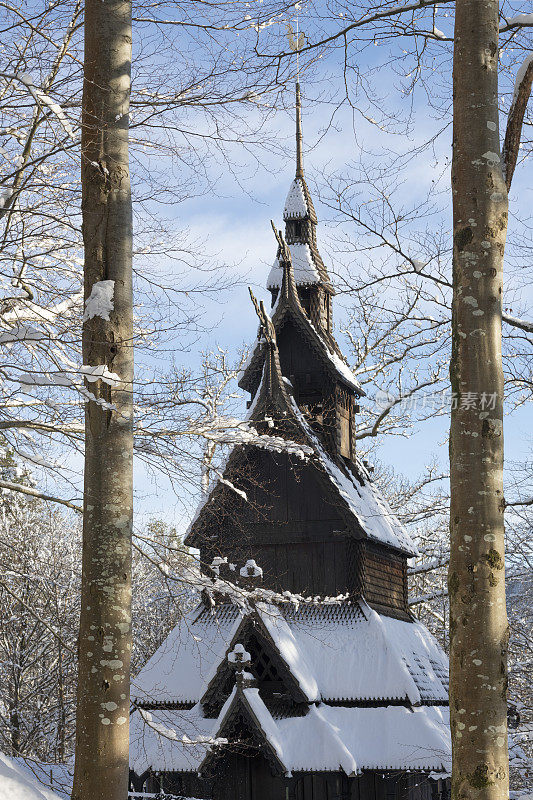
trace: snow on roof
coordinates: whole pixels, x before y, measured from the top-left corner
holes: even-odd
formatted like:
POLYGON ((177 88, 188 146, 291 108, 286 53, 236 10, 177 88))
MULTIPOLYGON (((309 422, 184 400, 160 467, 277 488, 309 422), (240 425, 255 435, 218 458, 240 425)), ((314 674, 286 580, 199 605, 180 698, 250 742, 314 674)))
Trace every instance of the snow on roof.
MULTIPOLYGON (((248 706, 257 723, 265 735, 265 737, 273 749, 281 763, 285 764, 283 748, 280 733, 274 720, 260 696, 258 689, 249 687, 242 690, 241 697, 248 706)), ((235 701, 236 693, 235 688, 227 703, 222 710, 217 721, 217 725, 214 729, 218 733, 222 732, 225 719, 235 701)))
POLYGON ((0 753, 0 797, 10 800, 61 800, 60 796, 39 782, 29 769, 17 760, 0 753))
POLYGON ((204 718, 200 705, 196 705, 192 709, 180 710, 160 710, 146 711, 138 708, 130 717, 130 767, 140 776, 149 768, 155 771, 163 771, 171 769, 186 772, 196 772, 210 745, 213 741, 212 733, 216 720, 204 718))
MULTIPOLYGON (((389 618, 377 613, 364 604, 308 605, 278 607, 258 602, 256 610, 288 668, 309 701, 400 700, 414 704, 447 702, 447 665, 445 657, 438 644, 422 624, 389 618)), ((167 702, 198 702, 226 658, 226 653, 237 634, 242 617, 239 611, 227 606, 216 613, 196 612, 178 624, 133 682, 132 692, 138 701, 146 704, 167 702)))
POLYGON ((373 708, 349 707, 333 707, 322 704, 312 708, 307 716, 276 720, 276 726, 281 731, 284 751, 286 758, 290 755, 290 771, 335 771, 341 768, 348 774, 366 769, 408 770, 430 770, 450 772, 450 745, 448 710, 432 707, 423 707, 412 711, 402 706, 393 706, 373 708))
POLYGON ((298 649, 307 663, 311 664, 314 676, 318 684, 322 701, 381 700, 409 700, 412 704, 442 702, 447 702, 447 665, 445 657, 439 646, 426 628, 420 624, 391 618, 379 614, 364 604, 362 612, 360 604, 325 607, 301 607, 296 611, 286 610, 284 615, 298 649))
MULTIPOLYGON (((253 711, 261 730, 287 771, 337 771, 341 769, 348 775, 353 775, 364 769, 390 769, 431 770, 449 772, 451 749, 448 711, 433 707, 428 707, 412 710, 399 706, 391 706, 378 708, 334 707, 323 704, 311 705, 307 715, 274 719, 260 697, 258 689, 243 689, 243 695, 253 711)), ((213 729, 213 733, 224 731, 221 726, 213 729)), ((234 701, 234 694, 225 713, 234 701)))
POLYGON ((301 412, 292 396, 290 400, 295 414, 313 445, 322 465, 351 511, 358 520, 367 537, 396 548, 411 556, 419 554, 416 547, 382 495, 377 486, 373 484, 360 463, 356 464, 365 481, 360 481, 348 466, 343 470, 326 452, 316 435, 301 412))
POLYGON ((326 354, 327 356, 343 379, 348 386, 361 392, 361 386, 355 377, 351 368, 343 360, 339 355, 328 348, 326 348, 326 354))
POLYGON ((296 680, 302 691, 309 701, 317 701, 320 697, 320 692, 313 671, 298 645, 293 633, 280 610, 275 606, 259 603, 257 607, 258 612, 278 651, 296 680))
POLYGON ((214 663, 219 663, 225 655, 227 647, 238 627, 242 616, 236 606, 227 605, 218 607, 212 611, 199 607, 182 618, 132 682, 132 695, 138 703, 158 702, 195 703, 200 699, 204 682, 214 663))
MULTIPOLYGON (((337 353, 333 351, 326 341, 323 336, 306 316, 305 319, 308 326, 314 335, 314 339, 320 348, 323 355, 327 358, 334 370, 338 373, 338 377, 350 388, 355 389, 359 395, 364 394, 361 385, 348 365, 337 353)), ((241 370, 239 381, 245 375, 246 371, 262 351, 262 341, 259 339, 248 357, 245 367, 241 370)), ((259 390, 263 377, 262 377, 253 399, 251 407, 245 419, 250 420, 252 416, 255 404, 260 394, 259 390)), ((262 373, 264 376, 264 369, 266 361, 263 361, 262 373)), ((279 295, 276 301, 276 305, 279 300, 279 295)), ((283 380, 288 380, 284 375, 283 380)))
POLYGON ((310 212, 305 196, 302 180, 296 177, 291 184, 285 203, 283 214, 283 220, 294 219, 300 219, 308 216, 310 212))
MULTIPOLYGON (((291 255, 295 281, 296 285, 313 285, 321 282, 320 276, 312 257, 311 249, 307 243, 296 243, 288 245, 291 255)), ((267 289, 277 288, 281 287, 283 278, 283 270, 277 257, 268 276, 267 285, 267 289)))
POLYGON ((139 776, 149 768, 155 771, 197 771, 212 745, 224 744, 224 724, 235 702, 244 702, 253 720, 287 772, 298 771, 344 771, 348 776, 366 769, 401 770, 422 770, 448 773, 450 768, 449 722, 447 709, 423 707, 412 710, 401 705, 372 708, 311 705, 306 716, 274 718, 261 698, 258 689, 246 688, 239 693, 234 689, 225 704, 217 720, 202 718, 199 706, 187 711, 150 712, 149 719, 137 712, 132 715, 131 766, 139 776))

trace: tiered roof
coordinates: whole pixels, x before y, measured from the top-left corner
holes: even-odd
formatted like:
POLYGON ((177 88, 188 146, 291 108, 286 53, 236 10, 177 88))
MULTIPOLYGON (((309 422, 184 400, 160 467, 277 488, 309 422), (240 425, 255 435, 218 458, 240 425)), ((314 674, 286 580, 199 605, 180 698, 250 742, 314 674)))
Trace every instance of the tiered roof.
POLYGON ((152 707, 167 704, 189 706, 206 701, 217 676, 223 678, 227 669, 226 655, 237 642, 245 639, 250 625, 255 633, 272 646, 308 702, 405 702, 413 706, 446 703, 448 690, 447 661, 436 641, 423 625, 378 614, 362 600, 349 604, 343 603, 293 606, 290 602, 281 607, 259 603, 252 615, 246 615, 234 605, 223 604, 210 611, 202 606, 185 615, 132 682, 132 695, 136 703, 152 707))
POLYGON ((449 713, 446 707, 424 707, 411 710, 403 706, 375 707, 333 707, 322 704, 310 706, 307 715, 296 717, 272 717, 256 688, 235 689, 217 720, 204 718, 198 705, 190 710, 136 711, 131 719, 131 766, 139 776, 150 770, 157 772, 201 772, 207 758, 223 744, 218 732, 224 732, 228 717, 244 708, 249 709, 250 725, 256 728, 259 741, 275 753, 275 765, 280 773, 335 771, 343 770, 349 776, 365 770, 415 771, 448 774, 450 769, 449 713))
MULTIPOLYGON (((277 336, 289 319, 297 327, 316 355, 317 360, 334 381, 339 381, 360 396, 365 394, 347 363, 335 339, 329 331, 317 330, 301 305, 298 293, 293 252, 304 245, 288 245, 289 254, 284 254, 279 250, 277 260, 282 269, 281 288, 276 303, 272 311, 271 321, 277 336)), ((247 363, 244 368, 239 381, 241 387, 255 396, 265 358, 265 340, 260 331, 257 342, 247 363)))
MULTIPOLYGON (((314 771, 343 769, 348 775, 364 769, 399 769, 448 770, 449 747, 446 712, 447 694, 447 665, 443 652, 424 626, 381 616, 362 601, 353 604, 277 605, 261 603, 247 616, 227 603, 210 611, 201 606, 183 619, 135 679, 132 690, 136 703, 144 707, 132 716, 132 765, 139 775, 147 769, 198 772, 229 736, 228 729, 232 716, 239 713, 269 750, 282 774, 297 770, 314 771), (252 635, 276 654, 278 670, 288 693, 300 688, 300 704, 282 705, 253 685, 228 687, 228 652, 252 635), (205 716, 214 691, 218 701, 215 715, 205 716)), ((253 680, 255 667, 253 661, 247 668, 253 680)))
MULTIPOLYGON (((265 313, 265 322, 261 327, 259 343, 240 383, 243 388, 249 388, 251 373, 256 370, 261 372, 261 378, 249 416, 249 421, 260 426, 273 416, 281 418, 289 438, 304 445, 310 468, 316 470, 324 489, 325 495, 331 497, 345 518, 348 530, 358 538, 366 538, 389 546, 410 556, 416 555, 417 551, 407 532, 394 514, 377 486, 371 481, 370 474, 357 458, 349 464, 345 459, 335 458, 326 448, 299 409, 281 372, 275 332, 281 326, 285 316, 290 314, 307 334, 327 365, 348 384, 347 367, 336 354, 328 350, 327 339, 312 326, 299 301, 290 259, 284 261, 284 277, 279 297, 271 320, 265 313)), ((205 524, 209 524, 211 508, 224 487, 224 482, 218 481, 200 506, 187 534, 186 543, 198 547, 200 532, 205 524)), ((238 486, 240 460, 245 458, 245 447, 234 450, 226 465, 224 480, 229 477, 238 486)), ((258 437, 257 442, 252 441, 246 447, 264 446, 258 437)), ((353 386, 358 386, 352 377, 353 386)))
MULTIPOLYGON (((263 590, 241 605, 217 601, 213 607, 199 606, 182 619, 132 682, 132 698, 137 707, 131 718, 131 764, 138 776, 152 772, 183 772, 208 777, 214 765, 238 741, 239 754, 249 747, 264 754, 276 774, 289 776, 294 772, 343 772, 350 777, 364 770, 411 771, 447 774, 450 768, 447 659, 428 630, 405 613, 399 619, 376 612, 362 598, 310 599, 263 590)), ((330 331, 314 325, 300 303, 299 288, 316 285, 331 293, 328 275, 317 252, 314 231, 316 216, 303 173, 299 85, 297 89, 297 172, 285 205, 284 218, 288 224, 299 220, 307 226, 306 241, 288 245, 277 231, 278 255, 268 285, 279 289, 271 318, 252 296, 260 321, 260 336, 239 384, 253 395, 249 415, 250 439, 231 452, 223 474, 197 512, 185 541, 191 546, 202 546, 204 534, 216 539, 216 515, 226 491, 239 490, 240 465, 254 447, 273 449, 289 458, 301 458, 314 473, 325 503, 331 503, 347 525, 342 535, 374 541, 405 556, 416 555, 415 546, 359 460, 341 457, 323 441, 319 426, 314 427, 297 404, 290 381, 281 373, 277 336, 289 320, 303 336, 332 383, 340 383, 352 396, 363 394, 330 331)))

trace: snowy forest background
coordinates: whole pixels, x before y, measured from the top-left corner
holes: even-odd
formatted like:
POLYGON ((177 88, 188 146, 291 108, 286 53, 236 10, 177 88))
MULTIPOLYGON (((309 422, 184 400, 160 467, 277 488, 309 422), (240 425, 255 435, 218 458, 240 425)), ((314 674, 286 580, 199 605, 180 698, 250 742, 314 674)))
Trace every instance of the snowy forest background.
MULTIPOLYGON (((134 585, 134 672, 150 656, 198 592, 189 570, 195 558, 180 542, 199 496, 217 478, 227 448, 251 434, 240 418, 246 405, 235 380, 256 332, 256 319, 245 297, 248 283, 261 293, 275 252, 268 219, 278 220, 293 171, 293 112, 294 58, 287 58, 286 23, 294 23, 296 6, 267 0, 216 2, 206 7, 189 1, 136 4, 131 125, 135 228, 136 330, 136 523, 134 585)), ((450 210, 449 195, 452 15, 449 3, 395 17, 393 4, 331 3, 300 4, 300 23, 311 41, 324 43, 302 54, 306 173, 316 200, 322 251, 339 291, 335 305, 336 333, 367 396, 362 404, 357 436, 360 455, 375 464, 374 476, 422 552, 411 568, 411 608, 447 647, 448 526, 447 459, 450 274, 450 210), (343 37, 335 35, 358 19, 343 37)), ((0 69, 0 356, 0 553, 0 750, 38 762, 67 763, 73 754, 84 404, 88 398, 79 346, 83 312, 79 166, 79 121, 81 97, 82 7, 80 0, 28 1, 21 5, 0 2, 2 61, 0 69)), ((506 264, 504 351, 506 390, 508 599, 511 630, 510 701, 521 717, 514 739, 528 752, 533 723, 531 686, 533 570, 533 455, 532 451, 533 323, 530 154, 532 117, 527 117, 513 185, 506 264)), ((501 111, 509 112, 516 76, 530 54, 533 20, 526 3, 505 3, 501 11, 501 111)), ((528 785, 532 767, 516 747, 513 765, 515 791, 528 785)))

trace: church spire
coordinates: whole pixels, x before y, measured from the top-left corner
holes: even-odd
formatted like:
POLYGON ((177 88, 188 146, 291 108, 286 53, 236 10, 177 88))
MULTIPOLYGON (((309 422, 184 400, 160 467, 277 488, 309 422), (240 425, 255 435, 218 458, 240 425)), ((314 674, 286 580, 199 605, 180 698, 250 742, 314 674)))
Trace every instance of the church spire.
MULTIPOLYGON (((334 293, 327 270, 323 262, 318 249, 316 231, 318 221, 311 196, 304 175, 301 88, 298 78, 295 85, 296 172, 287 196, 283 213, 285 225, 285 238, 291 254, 294 273, 294 279, 298 292, 300 303, 314 324, 327 333, 331 333, 331 297, 334 293)), ((267 285, 272 294, 272 302, 274 303, 282 286, 284 272, 278 247, 278 255, 269 275, 267 285)))
POLYGON ((301 101, 300 84, 298 80, 296 84, 296 178, 304 179, 303 158, 303 138, 301 116, 301 101))

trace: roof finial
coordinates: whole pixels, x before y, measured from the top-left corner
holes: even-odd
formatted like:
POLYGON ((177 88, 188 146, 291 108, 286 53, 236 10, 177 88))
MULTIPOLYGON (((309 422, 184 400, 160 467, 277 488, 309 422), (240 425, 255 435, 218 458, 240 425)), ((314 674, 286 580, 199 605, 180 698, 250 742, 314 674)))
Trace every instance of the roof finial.
POLYGON ((298 292, 296 286, 291 253, 281 230, 279 232, 271 219, 271 225, 278 244, 278 261, 283 270, 283 276, 280 291, 280 295, 288 302, 293 301, 304 314, 300 302, 298 292))
POLYGON ((296 52, 296 178, 304 178, 303 165, 303 142, 301 118, 300 74, 299 61, 299 52, 306 44, 306 38, 304 33, 299 31, 299 16, 297 13, 296 20, 296 35, 291 25, 287 24, 287 35, 292 52, 296 52))

